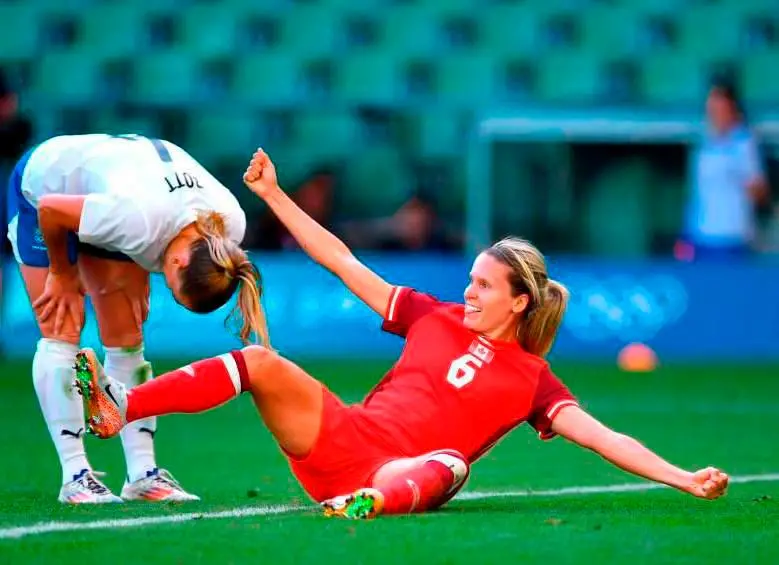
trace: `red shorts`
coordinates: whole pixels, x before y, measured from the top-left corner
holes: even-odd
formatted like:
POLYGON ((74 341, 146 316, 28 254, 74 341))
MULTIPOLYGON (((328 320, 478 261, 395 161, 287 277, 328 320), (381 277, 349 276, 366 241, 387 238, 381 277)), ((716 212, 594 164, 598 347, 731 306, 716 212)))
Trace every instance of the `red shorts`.
POLYGON ((312 499, 319 502, 335 496, 347 494, 359 488, 369 487, 373 474, 384 464, 399 457, 376 445, 376 442, 362 424, 357 412, 359 407, 349 407, 323 385, 323 409, 321 427, 318 438, 309 454, 301 459, 287 455, 292 472, 312 499))

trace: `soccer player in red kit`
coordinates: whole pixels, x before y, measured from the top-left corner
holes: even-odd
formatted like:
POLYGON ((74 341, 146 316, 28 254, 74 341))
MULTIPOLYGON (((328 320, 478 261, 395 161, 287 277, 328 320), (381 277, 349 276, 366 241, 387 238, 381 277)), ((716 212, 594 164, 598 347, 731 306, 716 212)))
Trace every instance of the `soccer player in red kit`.
POLYGON ((296 365, 265 347, 255 346, 197 362, 128 390, 103 372, 92 350, 82 350, 77 359, 77 385, 85 398, 91 431, 101 437, 113 437, 128 423, 144 417, 209 410, 245 392, 251 393, 262 419, 289 460, 290 468, 308 494, 323 506, 326 514, 351 518, 426 511, 444 504, 464 485, 472 464, 512 429, 528 421, 544 440, 558 435, 595 452, 622 469, 702 498, 715 499, 726 491, 729 476, 712 467, 690 473, 671 464, 629 437, 611 430, 584 411, 569 390, 554 376, 545 360, 565 311, 567 290, 548 276, 543 256, 525 240, 509 238, 495 244, 475 258, 462 304, 445 303, 413 289, 390 285, 356 259, 347 246, 304 213, 278 186, 274 166, 266 154, 257 150, 244 177, 246 185, 267 203, 304 249, 316 261, 339 277, 357 296, 384 318, 383 329, 405 338, 405 346, 397 363, 360 404, 348 405, 296 365))

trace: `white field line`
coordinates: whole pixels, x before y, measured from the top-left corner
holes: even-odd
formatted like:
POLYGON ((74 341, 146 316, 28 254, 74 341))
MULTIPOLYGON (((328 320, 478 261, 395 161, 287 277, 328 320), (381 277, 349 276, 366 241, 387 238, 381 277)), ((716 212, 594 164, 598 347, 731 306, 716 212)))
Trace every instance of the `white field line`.
MULTIPOLYGON (((196 520, 204 520, 278 515, 313 509, 314 506, 273 505, 275 506, 247 507, 215 512, 198 512, 161 516, 155 516, 89 521, 52 521, 0 529, 0 539, 14 539, 48 533, 105 529, 132 528, 151 525, 186 522, 196 520)), ((545 497, 648 491, 668 487, 648 482, 597 486, 584 486, 542 490, 496 491, 466 491, 457 496, 455 500, 479 500, 492 498, 545 497)), ((779 473, 748 475, 731 477, 731 484, 779 481, 779 473)))

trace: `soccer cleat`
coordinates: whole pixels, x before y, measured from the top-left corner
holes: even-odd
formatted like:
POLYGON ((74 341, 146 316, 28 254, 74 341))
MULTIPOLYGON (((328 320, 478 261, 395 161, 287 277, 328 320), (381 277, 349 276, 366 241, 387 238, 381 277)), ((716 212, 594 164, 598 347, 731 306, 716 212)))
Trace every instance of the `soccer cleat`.
POLYGON ((73 481, 69 482, 62 486, 60 493, 58 498, 59 502, 70 504, 92 504, 115 503, 121 503, 124 501, 115 495, 100 481, 96 477, 94 472, 84 468, 79 474, 73 476, 73 481))
POLYGON ((379 490, 371 488, 362 488, 350 495, 334 497, 321 503, 326 517, 338 517, 355 520, 364 519, 371 519, 377 516, 382 512, 384 505, 384 499, 383 495, 379 490))
POLYGON ((87 421, 87 427, 89 432, 101 438, 108 438, 117 435, 126 424, 127 394, 125 386, 118 381, 106 375, 93 350, 89 348, 84 348, 77 354, 75 367, 76 377, 74 384, 83 398, 88 416, 87 421))
POLYGON ((122 499, 129 501, 182 502, 189 501, 200 501, 199 497, 185 491, 175 479, 167 470, 155 468, 147 472, 146 476, 133 482, 125 482, 121 494, 122 499))

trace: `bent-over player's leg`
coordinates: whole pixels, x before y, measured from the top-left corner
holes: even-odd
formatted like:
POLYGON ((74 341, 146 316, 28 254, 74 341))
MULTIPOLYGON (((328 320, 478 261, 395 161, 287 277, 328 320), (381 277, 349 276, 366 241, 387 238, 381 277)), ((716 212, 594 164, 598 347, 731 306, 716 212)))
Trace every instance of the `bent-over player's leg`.
POLYGON ((199 361, 160 376, 129 391, 119 383, 104 374, 92 350, 84 350, 79 354, 77 370, 80 388, 87 400, 91 430, 100 437, 110 437, 117 434, 126 424, 147 417, 175 413, 198 413, 217 407, 236 397, 242 392, 250 392, 265 423, 283 450, 292 456, 301 457, 309 453, 318 437, 323 411, 323 386, 295 364, 260 346, 250 346, 241 350, 199 361))
MULTIPOLYGON (((143 334, 143 324, 148 316, 149 302, 149 275, 145 270, 124 256, 81 245, 79 249, 79 266, 84 287, 91 299, 97 319, 100 338, 105 350, 104 370, 129 390, 153 378, 152 366, 144 359, 143 334)), ((121 496, 126 500, 177 501, 199 500, 196 496, 187 493, 167 470, 159 468, 156 461, 153 438, 156 431, 156 418, 150 417, 135 421, 125 427, 120 434, 127 467, 126 481, 121 496)))
POLYGON ((397 459, 382 466, 374 475, 371 487, 361 489, 351 494, 330 499, 322 503, 326 515, 354 519, 365 519, 372 518, 379 514, 405 514, 426 512, 441 506, 450 500, 464 486, 469 474, 469 464, 461 454, 453 450, 442 450, 411 458, 397 459))
MULTIPOLYGON (((123 502, 120 498, 114 495, 95 475, 86 455, 84 443, 84 412, 82 403, 73 386, 74 367, 80 336, 80 327, 76 327, 73 320, 67 317, 60 332, 54 332, 54 321, 51 317, 44 322, 40 322, 40 312, 36 310, 36 317, 42 336, 37 345, 32 364, 33 383, 46 424, 60 460, 62 472, 62 485, 58 498, 59 502, 78 504, 123 502)), ((32 304, 42 295, 48 273, 48 267, 19 266, 32 304)))

